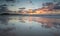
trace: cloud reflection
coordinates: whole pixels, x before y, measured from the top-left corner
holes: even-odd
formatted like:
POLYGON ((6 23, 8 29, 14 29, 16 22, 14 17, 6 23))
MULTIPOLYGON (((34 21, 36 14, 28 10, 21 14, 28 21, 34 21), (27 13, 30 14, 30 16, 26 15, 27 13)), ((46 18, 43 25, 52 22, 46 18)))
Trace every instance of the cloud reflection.
MULTIPOLYGON (((24 34, 24 35, 27 35, 32 33, 32 35, 38 32, 38 35, 42 34, 43 33, 47 32, 49 34, 51 33, 51 35, 53 34, 55 36, 56 35, 56 36, 59 36, 60 35, 60 19, 59 18, 57 19, 57 18, 45 18, 45 17, 36 17, 36 16, 0 16, 0 22, 1 22, 0 27, 1 27, 1 25, 3 23, 3 24, 9 24, 9 26, 12 24, 14 24, 15 25, 15 27, 13 26, 12 27, 7 27, 7 28, 5 27, 5 30, 4 27, 2 25, 3 29, 2 28, 0 28, 0 32, 1 32, 1 34, 5 34, 6 35, 5 33, 9 33, 8 36, 11 33, 16 35, 13 31, 15 29, 16 26, 16 32, 17 32, 17 34, 21 35, 24 34), (36 32, 34 33, 34 32, 36 32), (43 30, 43 31, 42 31, 43 30), (2 31, 2 32, 1 31, 2 31), (42 32, 41 32, 42 31, 42 32), (3 33, 4 32, 4 33, 3 33), (13 32, 13 33, 12 32, 13 32)), ((8 25, 7 25, 8 26, 8 25)))

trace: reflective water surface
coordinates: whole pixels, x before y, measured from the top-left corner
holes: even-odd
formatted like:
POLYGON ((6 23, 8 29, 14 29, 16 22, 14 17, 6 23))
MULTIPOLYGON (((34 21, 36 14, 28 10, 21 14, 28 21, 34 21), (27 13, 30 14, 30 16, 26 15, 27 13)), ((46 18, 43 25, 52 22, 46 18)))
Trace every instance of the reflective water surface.
POLYGON ((51 18, 49 17, 50 18, 45 17, 41 17, 37 16, 39 17, 35 16, 0 16, 0 36, 60 36, 60 18, 56 18, 54 17, 55 18, 51 18))

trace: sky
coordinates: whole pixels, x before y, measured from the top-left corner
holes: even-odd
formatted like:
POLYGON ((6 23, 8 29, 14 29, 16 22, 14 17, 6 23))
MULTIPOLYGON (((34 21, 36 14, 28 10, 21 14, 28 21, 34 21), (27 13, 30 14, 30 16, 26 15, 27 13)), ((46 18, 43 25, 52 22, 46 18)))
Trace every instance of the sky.
MULTIPOLYGON (((12 7, 12 9, 17 10, 19 9, 17 8, 21 8, 25 7, 27 9, 34 9, 41 8, 42 7, 42 3, 47 2, 52 2, 52 0, 16 0, 18 1, 14 4, 16 5, 12 7)), ((9 8, 11 9, 11 5, 9 8)))
POLYGON ((41 8, 43 3, 48 2, 53 2, 53 0, 0 0, 0 5, 3 4, 7 4, 9 6, 7 6, 9 10, 16 11, 20 9, 18 8, 23 8, 23 7, 27 9, 34 9, 41 8))

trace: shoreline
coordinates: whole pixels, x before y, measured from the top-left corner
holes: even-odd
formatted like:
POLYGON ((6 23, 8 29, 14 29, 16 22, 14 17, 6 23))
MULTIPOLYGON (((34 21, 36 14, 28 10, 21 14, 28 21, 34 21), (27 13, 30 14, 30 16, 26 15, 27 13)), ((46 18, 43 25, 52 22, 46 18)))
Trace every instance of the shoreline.
POLYGON ((7 13, 4 13, 0 14, 1 15, 19 15, 30 16, 60 16, 60 14, 13 14, 7 13))

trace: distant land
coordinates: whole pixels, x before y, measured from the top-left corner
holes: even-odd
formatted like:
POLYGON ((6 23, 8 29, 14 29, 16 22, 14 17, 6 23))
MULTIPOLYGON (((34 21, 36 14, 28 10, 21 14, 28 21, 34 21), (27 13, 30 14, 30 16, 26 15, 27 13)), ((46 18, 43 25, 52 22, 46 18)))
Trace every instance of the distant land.
POLYGON ((7 13, 4 13, 0 14, 1 15, 19 15, 30 16, 60 16, 60 14, 13 14, 7 13))

